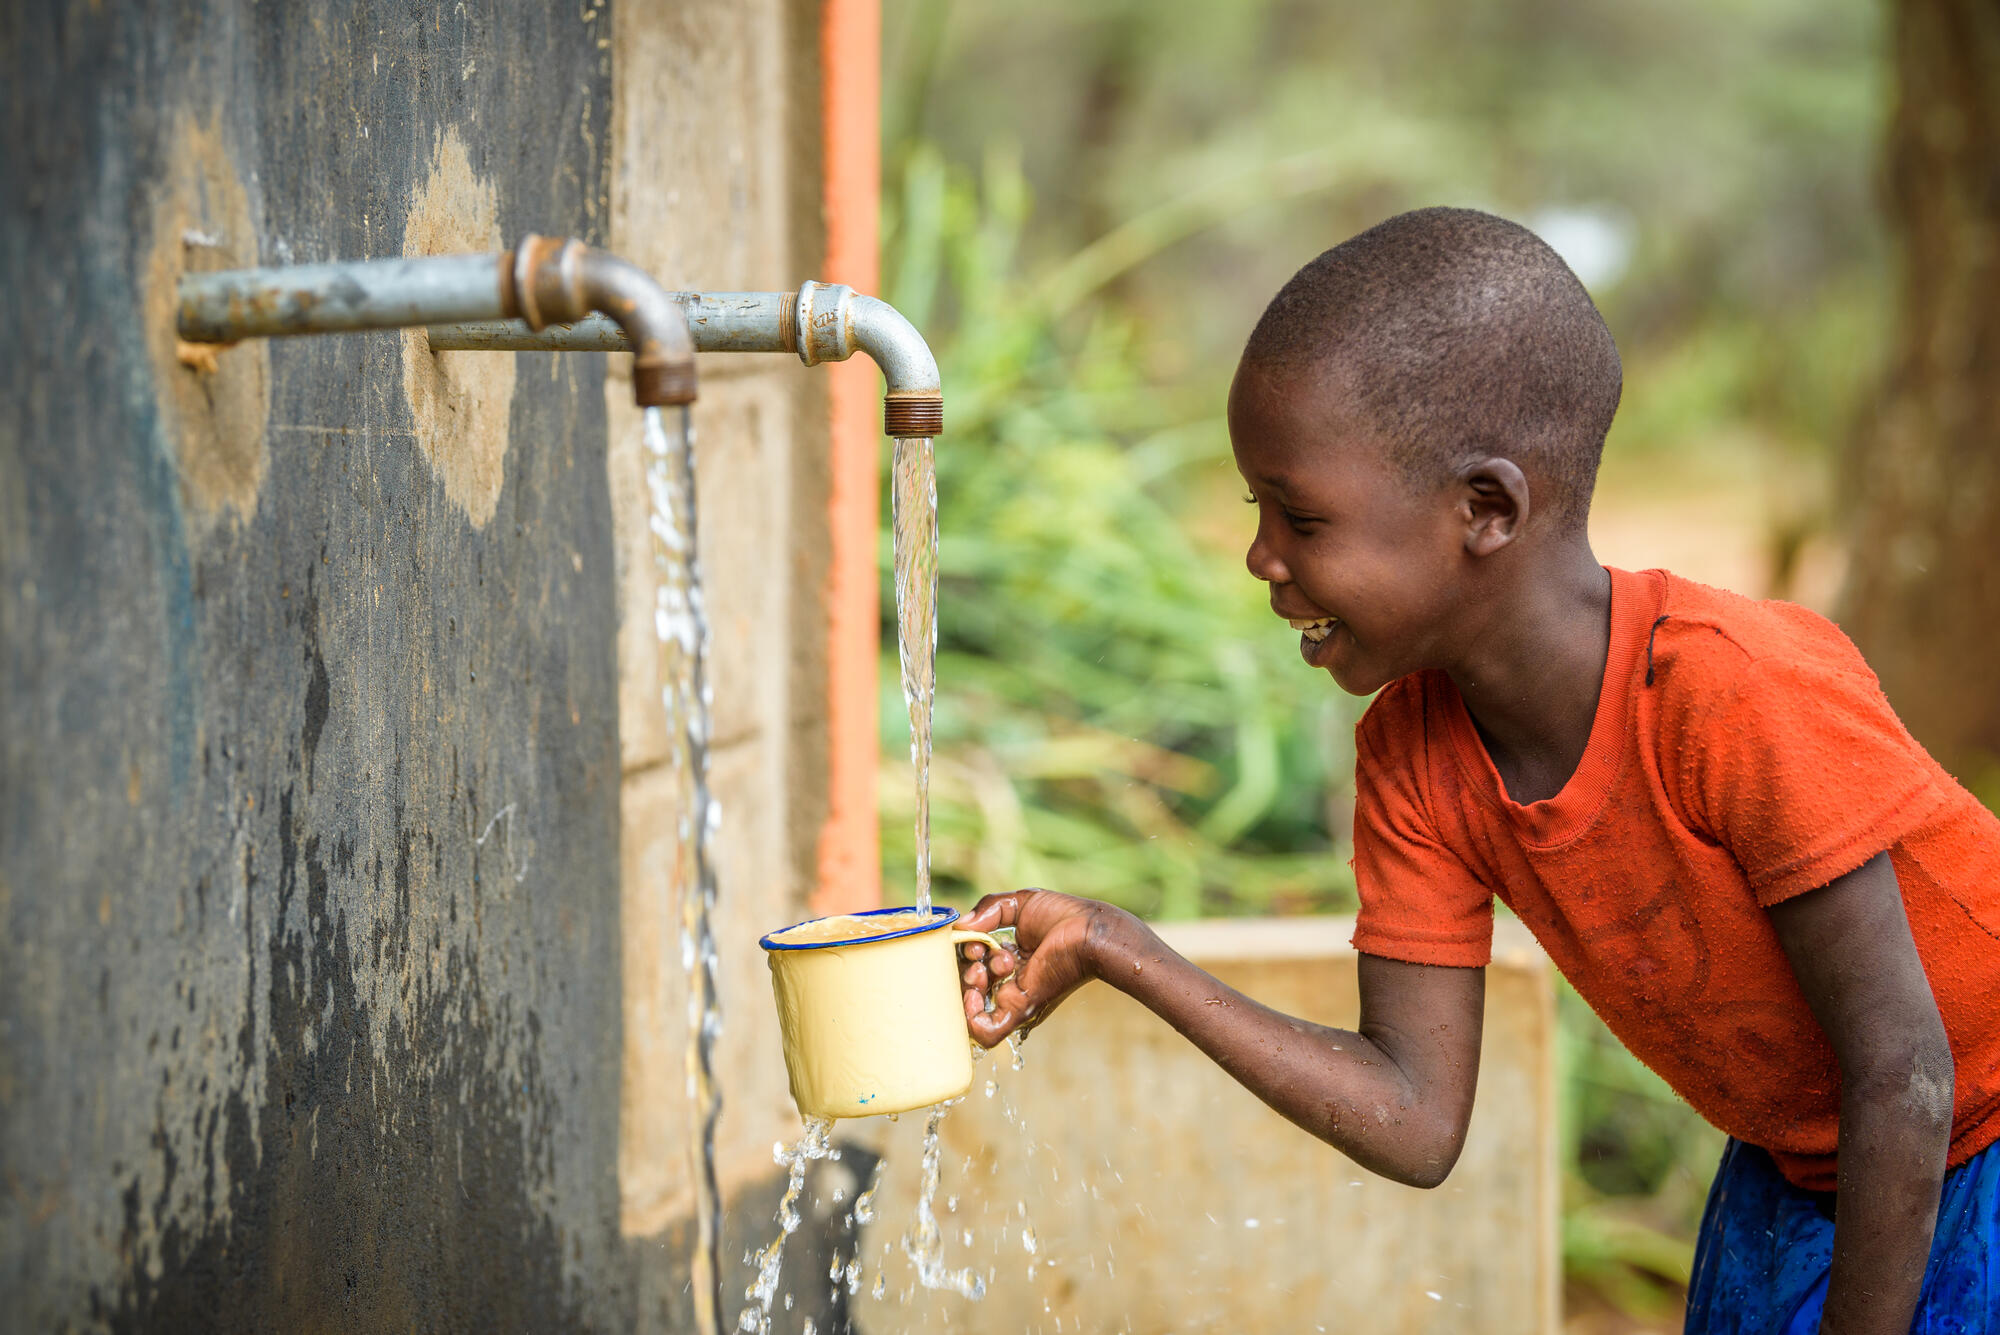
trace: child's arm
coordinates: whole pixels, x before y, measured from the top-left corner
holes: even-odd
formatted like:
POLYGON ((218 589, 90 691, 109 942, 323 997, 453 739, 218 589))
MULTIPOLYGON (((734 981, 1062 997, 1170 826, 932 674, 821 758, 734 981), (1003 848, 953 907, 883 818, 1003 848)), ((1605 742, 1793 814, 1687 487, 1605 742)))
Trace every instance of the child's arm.
POLYGON ((1358 965, 1361 1017, 1358 1033, 1328 1028, 1285 1016, 1242 995, 1170 950, 1141 920, 1110 905, 1028 889, 984 898, 963 925, 976 930, 1015 927, 1019 949, 988 958, 985 946, 966 946, 966 1009, 972 1034, 988 1047, 1021 1025, 1037 1022, 1082 982, 1099 977, 1147 1006, 1277 1112, 1377 1173, 1408 1185, 1432 1188, 1442 1182, 1459 1156, 1471 1110, 1480 1052, 1484 981, 1483 969, 1414 965, 1363 954, 1358 965), (989 990, 995 1009, 984 1009, 989 990))
POLYGON ((1860 868, 1812 892, 1775 904, 1768 912, 1805 995, 1836 1053, 1842 1079, 1834 1253, 1821 1335, 1910 1330, 1931 1244, 1953 1119, 1954 1066, 1942 1021, 1913 941, 1890 858, 1880 853, 1860 868))

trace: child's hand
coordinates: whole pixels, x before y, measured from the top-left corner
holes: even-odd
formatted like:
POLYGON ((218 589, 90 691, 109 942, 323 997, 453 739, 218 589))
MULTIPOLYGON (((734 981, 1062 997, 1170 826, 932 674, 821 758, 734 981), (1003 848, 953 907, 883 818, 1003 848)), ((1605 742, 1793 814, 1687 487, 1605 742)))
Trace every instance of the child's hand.
POLYGON ((1098 975, 1095 947, 1103 929, 1129 916, 1107 904, 1036 889, 985 896, 960 926, 967 929, 990 932, 1007 926, 1016 929, 1016 947, 995 951, 976 941, 960 947, 967 961, 963 970, 964 1002, 971 1036, 990 1049, 1015 1029, 1037 1024, 1080 984, 1098 975), (989 994, 994 1008, 986 1009, 989 994))

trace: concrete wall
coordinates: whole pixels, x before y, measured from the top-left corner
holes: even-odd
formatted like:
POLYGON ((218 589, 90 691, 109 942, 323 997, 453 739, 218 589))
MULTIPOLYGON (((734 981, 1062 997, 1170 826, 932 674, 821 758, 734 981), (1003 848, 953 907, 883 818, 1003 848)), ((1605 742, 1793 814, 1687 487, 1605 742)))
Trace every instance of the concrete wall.
MULTIPOLYGON (((684 1315, 678 1010, 659 985, 679 947, 661 928, 658 704, 649 687, 633 434, 619 369, 597 356, 432 355, 416 335, 252 343, 185 365, 170 333, 173 284, 184 269, 502 247, 523 231, 569 232, 625 250, 674 285, 793 285, 817 266, 815 4, 397 6, 342 0, 306 7, 205 0, 172 8, 104 0, 11 14, 0 26, 8 134, 0 148, 0 274, 13 316, 0 334, 0 1327, 24 1329, 675 1329, 684 1315)), ((731 939, 796 914, 820 806, 822 674, 812 612, 825 486, 813 463, 823 393, 804 369, 711 364, 700 408, 705 555, 717 611, 718 782, 730 824, 722 859, 731 939)), ((729 1033, 730 1173, 745 1227, 762 1233, 774 1185, 749 1164, 780 1112, 764 1039, 748 1017, 729 1033)), ((728 983, 737 1017, 769 1012, 745 965, 728 983)))
MULTIPOLYGON (((1502 919, 1488 976, 1484 1044, 1472 1127, 1462 1157, 1445 1184, 1428 1193, 1378 1179, 1284 1121, 1141 1007, 1106 987, 1085 988, 1024 1044, 1018 1072, 1003 1048, 976 1073, 973 1091, 943 1121, 939 1201, 948 1268, 972 1267, 990 1283, 981 1303, 919 1289, 901 1243, 914 1211, 922 1117, 855 1124, 887 1158, 876 1224, 859 1239, 870 1291, 878 1268, 887 1277, 883 1299, 862 1299, 857 1318, 870 1335, 947 1329, 1134 1333, 1369 1331, 1386 1335, 1553 1332, 1559 1325, 1559 1218, 1551 979, 1547 960, 1516 921, 1502 919)), ((1358 1020, 1350 919, 1273 919, 1180 924, 1161 929, 1169 943, 1235 987, 1290 1014, 1349 1028, 1358 1020)))

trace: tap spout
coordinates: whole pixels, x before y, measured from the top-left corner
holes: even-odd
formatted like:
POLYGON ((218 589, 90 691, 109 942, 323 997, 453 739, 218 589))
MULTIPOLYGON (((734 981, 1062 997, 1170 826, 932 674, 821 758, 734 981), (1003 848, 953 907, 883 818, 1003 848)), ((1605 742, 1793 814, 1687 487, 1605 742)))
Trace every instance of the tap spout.
POLYGON ((695 351, 685 311, 666 290, 635 264, 577 241, 528 236, 512 254, 511 274, 517 309, 502 318, 517 317, 537 331, 553 323, 573 323, 600 313, 617 326, 634 356, 632 377, 636 401, 643 407, 691 403, 696 397, 695 351))
POLYGON ((807 282, 798 293, 799 356, 807 365, 846 359, 857 350, 867 353, 882 371, 885 380, 884 433, 895 438, 936 436, 943 431, 942 382, 934 356, 914 326, 891 305, 873 296, 858 294, 846 285, 807 282))
MULTIPOLYGON (((843 285, 807 282, 796 292, 671 293, 684 312, 696 352, 792 352, 807 365, 844 360, 861 350, 877 363, 885 378, 884 423, 886 434, 899 437, 934 436, 942 431, 942 387, 936 360, 916 328, 889 304, 843 285)), ((628 346, 624 332, 609 320, 592 316, 537 329, 520 320, 440 323, 429 328, 431 347, 441 350, 616 350, 628 346)))
POLYGON ((513 252, 334 263, 183 275, 179 288, 178 333, 187 342, 228 344, 247 339, 395 329, 465 321, 522 320, 533 329, 602 312, 634 354, 634 396, 642 406, 688 403, 695 397, 694 349, 683 309, 638 267, 576 241, 529 236, 513 252))

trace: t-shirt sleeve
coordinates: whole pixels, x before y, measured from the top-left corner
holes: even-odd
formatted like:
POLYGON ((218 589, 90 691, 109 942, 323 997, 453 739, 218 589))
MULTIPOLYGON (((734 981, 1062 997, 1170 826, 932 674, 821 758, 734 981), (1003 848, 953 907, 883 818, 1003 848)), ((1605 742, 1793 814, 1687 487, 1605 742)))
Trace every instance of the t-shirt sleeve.
POLYGON ((1438 833, 1421 790, 1420 776, 1424 747, 1422 737, 1388 738, 1366 718, 1357 730, 1354 865, 1360 907, 1352 943, 1360 952, 1411 963, 1479 968, 1490 962, 1493 926, 1492 893, 1438 833))
POLYGON ((1889 848, 1920 826, 1947 796, 1934 765, 1899 721, 1872 673, 1819 660, 1765 658, 1746 661, 1692 722, 1685 751, 1696 818, 1738 861, 1759 904, 1766 907, 1828 883, 1889 848))

